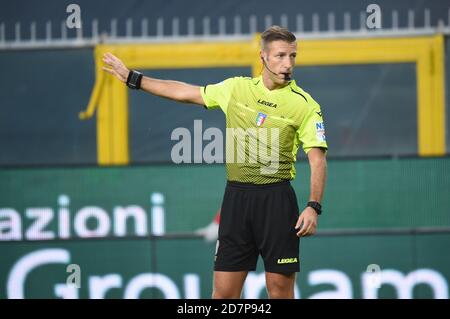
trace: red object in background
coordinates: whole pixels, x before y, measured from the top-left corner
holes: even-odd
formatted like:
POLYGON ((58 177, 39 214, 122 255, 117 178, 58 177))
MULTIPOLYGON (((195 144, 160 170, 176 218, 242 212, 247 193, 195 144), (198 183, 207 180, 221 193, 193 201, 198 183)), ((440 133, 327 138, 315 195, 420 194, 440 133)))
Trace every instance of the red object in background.
POLYGON ((219 209, 214 218, 214 222, 218 224, 220 224, 220 209, 219 209))

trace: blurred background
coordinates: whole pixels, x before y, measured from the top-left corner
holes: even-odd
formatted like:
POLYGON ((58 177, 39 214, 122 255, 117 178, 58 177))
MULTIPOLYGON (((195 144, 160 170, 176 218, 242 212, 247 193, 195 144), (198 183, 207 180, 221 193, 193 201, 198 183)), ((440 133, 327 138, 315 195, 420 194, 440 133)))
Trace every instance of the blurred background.
MULTIPOLYGON (((328 179, 317 236, 301 239, 301 271, 297 276, 296 298, 448 298, 450 278, 450 160, 449 116, 450 2, 417 0, 279 1, 185 1, 179 0, 125 1, 0 1, 0 298, 210 298, 215 245, 214 236, 207 239, 197 231, 211 225, 221 202, 226 180, 224 162, 210 163, 194 157, 195 149, 206 149, 213 139, 204 132, 210 128, 226 132, 223 112, 179 104, 140 92, 128 91, 118 80, 102 75, 100 55, 107 50, 116 54, 129 66, 157 78, 178 80, 200 85, 219 82, 231 76, 257 76, 262 68, 258 61, 257 34, 274 24, 288 27, 300 40, 295 77, 298 84, 318 101, 324 114, 328 145, 328 179), (174 164, 171 154, 178 140, 171 136, 176 128, 184 128, 192 150, 184 163, 174 164)), ((294 186, 300 207, 309 199, 309 166, 300 150, 294 186)), ((263 267, 259 262, 257 271, 249 273, 243 292, 243 298, 266 298, 263 267)))

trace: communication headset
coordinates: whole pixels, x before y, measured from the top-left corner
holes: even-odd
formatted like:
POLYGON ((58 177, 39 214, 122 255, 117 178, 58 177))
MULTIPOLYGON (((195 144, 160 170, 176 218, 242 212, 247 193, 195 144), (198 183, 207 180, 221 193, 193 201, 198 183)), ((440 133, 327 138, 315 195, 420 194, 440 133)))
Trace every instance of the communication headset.
POLYGON ((261 59, 264 66, 267 70, 273 74, 278 76, 279 75, 281 74, 284 75, 284 80, 286 81, 290 81, 291 79, 291 78, 289 73, 280 73, 278 74, 276 73, 271 70, 270 69, 267 65, 263 56, 261 56, 261 59))

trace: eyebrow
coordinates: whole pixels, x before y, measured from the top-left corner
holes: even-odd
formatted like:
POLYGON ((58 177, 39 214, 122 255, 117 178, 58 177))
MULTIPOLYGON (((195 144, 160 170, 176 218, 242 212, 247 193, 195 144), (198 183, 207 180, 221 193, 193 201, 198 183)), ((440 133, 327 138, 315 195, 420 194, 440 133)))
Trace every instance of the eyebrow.
MULTIPOLYGON (((287 52, 283 51, 279 51, 276 53, 277 55, 282 54, 287 54, 287 52)), ((291 55, 295 54, 296 56, 297 52, 295 52, 297 51, 293 52, 289 55, 291 55)))

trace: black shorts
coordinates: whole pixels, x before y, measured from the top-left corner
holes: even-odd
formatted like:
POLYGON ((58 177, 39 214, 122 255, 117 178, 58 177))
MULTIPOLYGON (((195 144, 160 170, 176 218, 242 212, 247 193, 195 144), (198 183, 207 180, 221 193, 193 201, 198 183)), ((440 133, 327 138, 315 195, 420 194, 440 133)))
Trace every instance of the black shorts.
POLYGON ((296 235, 295 227, 299 214, 296 195, 289 181, 264 185, 248 184, 228 181, 225 192, 221 210, 221 215, 214 270, 219 271, 251 271, 256 269, 257 260, 260 253, 264 261, 265 271, 279 273, 290 273, 299 271, 299 239, 296 235))

